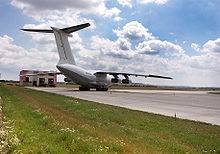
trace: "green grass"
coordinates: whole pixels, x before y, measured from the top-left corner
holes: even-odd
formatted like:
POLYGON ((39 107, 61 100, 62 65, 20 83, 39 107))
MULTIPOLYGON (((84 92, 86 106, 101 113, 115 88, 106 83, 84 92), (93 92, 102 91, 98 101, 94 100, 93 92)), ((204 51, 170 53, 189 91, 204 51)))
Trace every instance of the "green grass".
POLYGON ((220 94, 220 92, 209 92, 209 94, 220 94))
POLYGON ((0 95, 3 101, 4 121, 5 125, 15 130, 11 133, 19 139, 19 144, 12 146, 9 151, 20 151, 26 153, 187 153, 201 153, 206 151, 209 153, 220 153, 220 126, 215 126, 203 123, 186 120, 176 119, 164 116, 126 109, 79 99, 27 89, 16 86, 9 86, 0 84, 0 95))

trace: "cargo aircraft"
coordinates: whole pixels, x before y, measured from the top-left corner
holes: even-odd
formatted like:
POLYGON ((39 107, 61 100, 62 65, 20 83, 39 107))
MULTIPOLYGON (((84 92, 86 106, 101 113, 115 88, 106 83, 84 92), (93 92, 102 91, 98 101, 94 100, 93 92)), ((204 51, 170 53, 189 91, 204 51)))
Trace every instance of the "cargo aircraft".
POLYGON ((55 35, 55 38, 59 55, 59 61, 57 65, 56 66, 59 71, 64 75, 66 80, 70 80, 80 85, 79 90, 91 90, 89 89, 94 88, 98 91, 107 91, 109 87, 113 84, 130 84, 129 76, 133 76, 137 77, 139 76, 147 78, 148 77, 167 79, 171 79, 173 78, 169 77, 154 75, 133 74, 133 73, 114 72, 106 71, 99 71, 92 73, 76 65, 76 63, 72 53, 68 39, 68 37, 72 37, 71 33, 80 30, 89 26, 91 25, 88 23, 84 23, 86 24, 83 24, 66 28, 60 29, 54 27, 50 27, 52 28, 47 30, 45 29, 21 29, 21 30, 29 32, 33 32, 52 33, 55 35), (125 78, 121 80, 119 76, 119 75, 123 76, 125 78))

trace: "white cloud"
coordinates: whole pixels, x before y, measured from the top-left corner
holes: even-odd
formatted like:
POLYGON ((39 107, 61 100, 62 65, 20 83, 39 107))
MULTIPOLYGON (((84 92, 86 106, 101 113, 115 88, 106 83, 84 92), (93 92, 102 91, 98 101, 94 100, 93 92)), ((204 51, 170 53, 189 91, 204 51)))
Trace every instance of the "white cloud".
POLYGON ((132 8, 132 5, 131 0, 118 0, 118 3, 122 5, 123 7, 128 6, 126 7, 132 8))
POLYGON ((93 36, 91 45, 92 49, 97 50, 99 50, 103 55, 112 57, 122 59, 131 59, 133 57, 134 53, 130 48, 131 44, 127 41, 123 39, 120 39, 115 42, 112 41, 108 39, 102 38, 101 38, 98 36, 93 36))
POLYGON ((118 17, 118 16, 121 11, 117 8, 115 7, 110 9, 106 9, 104 6, 100 6, 100 10, 99 12, 99 7, 97 13, 101 15, 101 16, 108 17, 112 17, 113 16, 118 17), (102 10, 103 9, 105 10, 102 10))
POLYGON ((212 54, 220 53, 220 38, 215 39, 217 40, 210 40, 205 43, 202 47, 201 49, 200 46, 200 45, 193 43, 192 42, 191 46, 195 51, 203 53, 214 53, 212 54))
POLYGON ((104 17, 119 17, 120 10, 117 8, 110 8, 110 9, 106 7, 105 2, 107 0, 82 0, 78 1, 66 0, 64 1, 56 0, 11 0, 11 4, 16 7, 23 10, 24 14, 30 16, 39 21, 44 21, 45 18, 48 18, 48 16, 52 16, 55 14, 61 14, 67 12, 79 13, 86 14, 93 14, 98 15, 104 17))
POLYGON ((29 9, 31 8, 35 10, 35 9, 40 10, 65 10, 69 8, 81 9, 85 10, 90 9, 94 7, 99 5, 105 1, 103 0, 84 0, 76 1, 68 0, 64 1, 56 0, 37 0, 39 1, 31 0, 12 0, 11 4, 12 4, 17 7, 23 9, 29 9))
POLYGON ((210 70, 215 71, 220 71, 220 68, 217 67, 215 67, 220 65, 220 61, 218 60, 218 56, 217 58, 214 54, 206 53, 208 54, 204 54, 199 56, 187 56, 187 55, 181 60, 183 64, 187 64, 187 66, 198 70, 205 71, 209 70, 210 72, 210 70))
POLYGON ((168 2, 168 0, 137 0, 138 3, 145 4, 154 3, 160 5, 162 5, 168 2))
POLYGON ((36 49, 31 49, 27 50, 21 47, 14 44, 13 42, 13 38, 10 37, 6 35, 5 34, 2 38, 0 35, 0 67, 7 68, 13 67, 14 70, 20 71, 22 68, 27 69, 27 68, 34 69, 55 69, 55 65, 58 60, 58 56, 57 53, 46 51, 42 51, 42 52, 36 49))
POLYGON ((143 26, 142 24, 137 21, 133 21, 129 23, 128 22, 125 26, 124 25, 122 30, 118 29, 119 30, 113 30, 114 33, 119 37, 127 39, 131 41, 145 40, 150 39, 154 39, 154 36, 153 38, 152 33, 148 33, 148 29, 143 26))
POLYGON ((200 50, 201 50, 199 45, 195 43, 192 43, 191 46, 191 48, 198 52, 200 52, 200 50))
POLYGON ((117 16, 115 17, 114 18, 115 21, 120 21, 124 19, 118 16, 117 16))
POLYGON ((130 50, 131 48, 131 43, 126 40, 127 39, 119 38, 116 42, 116 43, 119 48, 119 49, 124 50, 130 50))
POLYGON ((220 53, 220 38, 219 38, 215 40, 210 40, 203 45, 203 49, 201 49, 205 52, 207 52, 220 53))
MULTIPOLYGON (((43 22, 38 24, 27 24, 22 28, 31 29, 52 29, 49 27, 53 26, 54 27, 63 28, 80 24, 89 22, 92 25, 84 30, 92 29, 92 30, 96 28, 94 21, 90 19, 80 17, 78 13, 74 13, 71 11, 66 11, 65 13, 61 14, 60 13, 49 16, 45 19, 47 20, 43 22)), ((54 35, 53 34, 37 33, 23 32, 27 35, 31 36, 33 41, 34 42, 36 46, 35 47, 41 50, 42 49, 48 51, 57 51, 55 42, 54 35)), ((76 32, 77 33, 72 33, 72 37, 69 38, 70 43, 73 50, 81 50, 82 47, 81 42, 82 44, 82 40, 78 33, 76 32)))
POLYGON ((172 43, 167 41, 155 40, 148 40, 150 41, 145 41, 141 43, 139 43, 139 44, 136 48, 137 51, 142 54, 147 54, 151 55, 158 54, 161 52, 165 52, 166 55, 179 56, 184 54, 184 50, 178 45, 176 45, 172 43))

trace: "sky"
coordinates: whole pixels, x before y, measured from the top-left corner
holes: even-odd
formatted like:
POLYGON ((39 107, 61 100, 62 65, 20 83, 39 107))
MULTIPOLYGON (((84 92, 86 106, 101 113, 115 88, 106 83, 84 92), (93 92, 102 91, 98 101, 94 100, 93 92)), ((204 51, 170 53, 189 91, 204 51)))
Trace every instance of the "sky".
MULTIPOLYGON (((73 55, 78 66, 90 70, 114 71, 143 74, 152 74, 170 76, 175 79, 169 80, 135 77, 130 78, 135 82, 157 85, 184 86, 209 87, 220 87, 220 0, 80 0, 76 1, 72 0, 67 0, 63 1, 57 0, 0 0, 0 71, 1 75, 0 79, 13 80, 19 80, 19 71, 23 69, 46 70, 57 70, 56 65, 59 58, 53 34, 43 34, 22 32, 20 28, 44 28, 48 29, 52 26, 54 27, 63 28, 90 22, 91 26, 75 33, 69 39, 73 55)), ((58 79, 62 80, 63 76, 58 79)))

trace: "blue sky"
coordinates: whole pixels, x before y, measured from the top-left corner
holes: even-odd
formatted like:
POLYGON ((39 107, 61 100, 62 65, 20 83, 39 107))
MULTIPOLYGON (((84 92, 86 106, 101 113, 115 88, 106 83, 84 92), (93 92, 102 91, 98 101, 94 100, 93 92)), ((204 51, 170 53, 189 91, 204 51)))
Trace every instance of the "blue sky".
POLYGON ((41 0, 36 1, 32 0, 1 0, 0 5, 0 67, 1 79, 8 79, 18 80, 18 73, 22 69, 56 70, 56 66, 58 59, 58 55, 53 35, 48 35, 25 33, 19 30, 22 28, 47 28, 54 26, 61 28, 89 22, 91 26, 74 34, 70 40, 72 51, 78 65, 86 69, 93 70, 118 71, 146 74, 154 74, 171 76, 175 79, 171 81, 166 80, 134 78, 134 82, 141 82, 150 84, 169 85, 198 86, 220 86, 220 5, 220 1, 214 0, 81 0, 77 1, 41 0))

